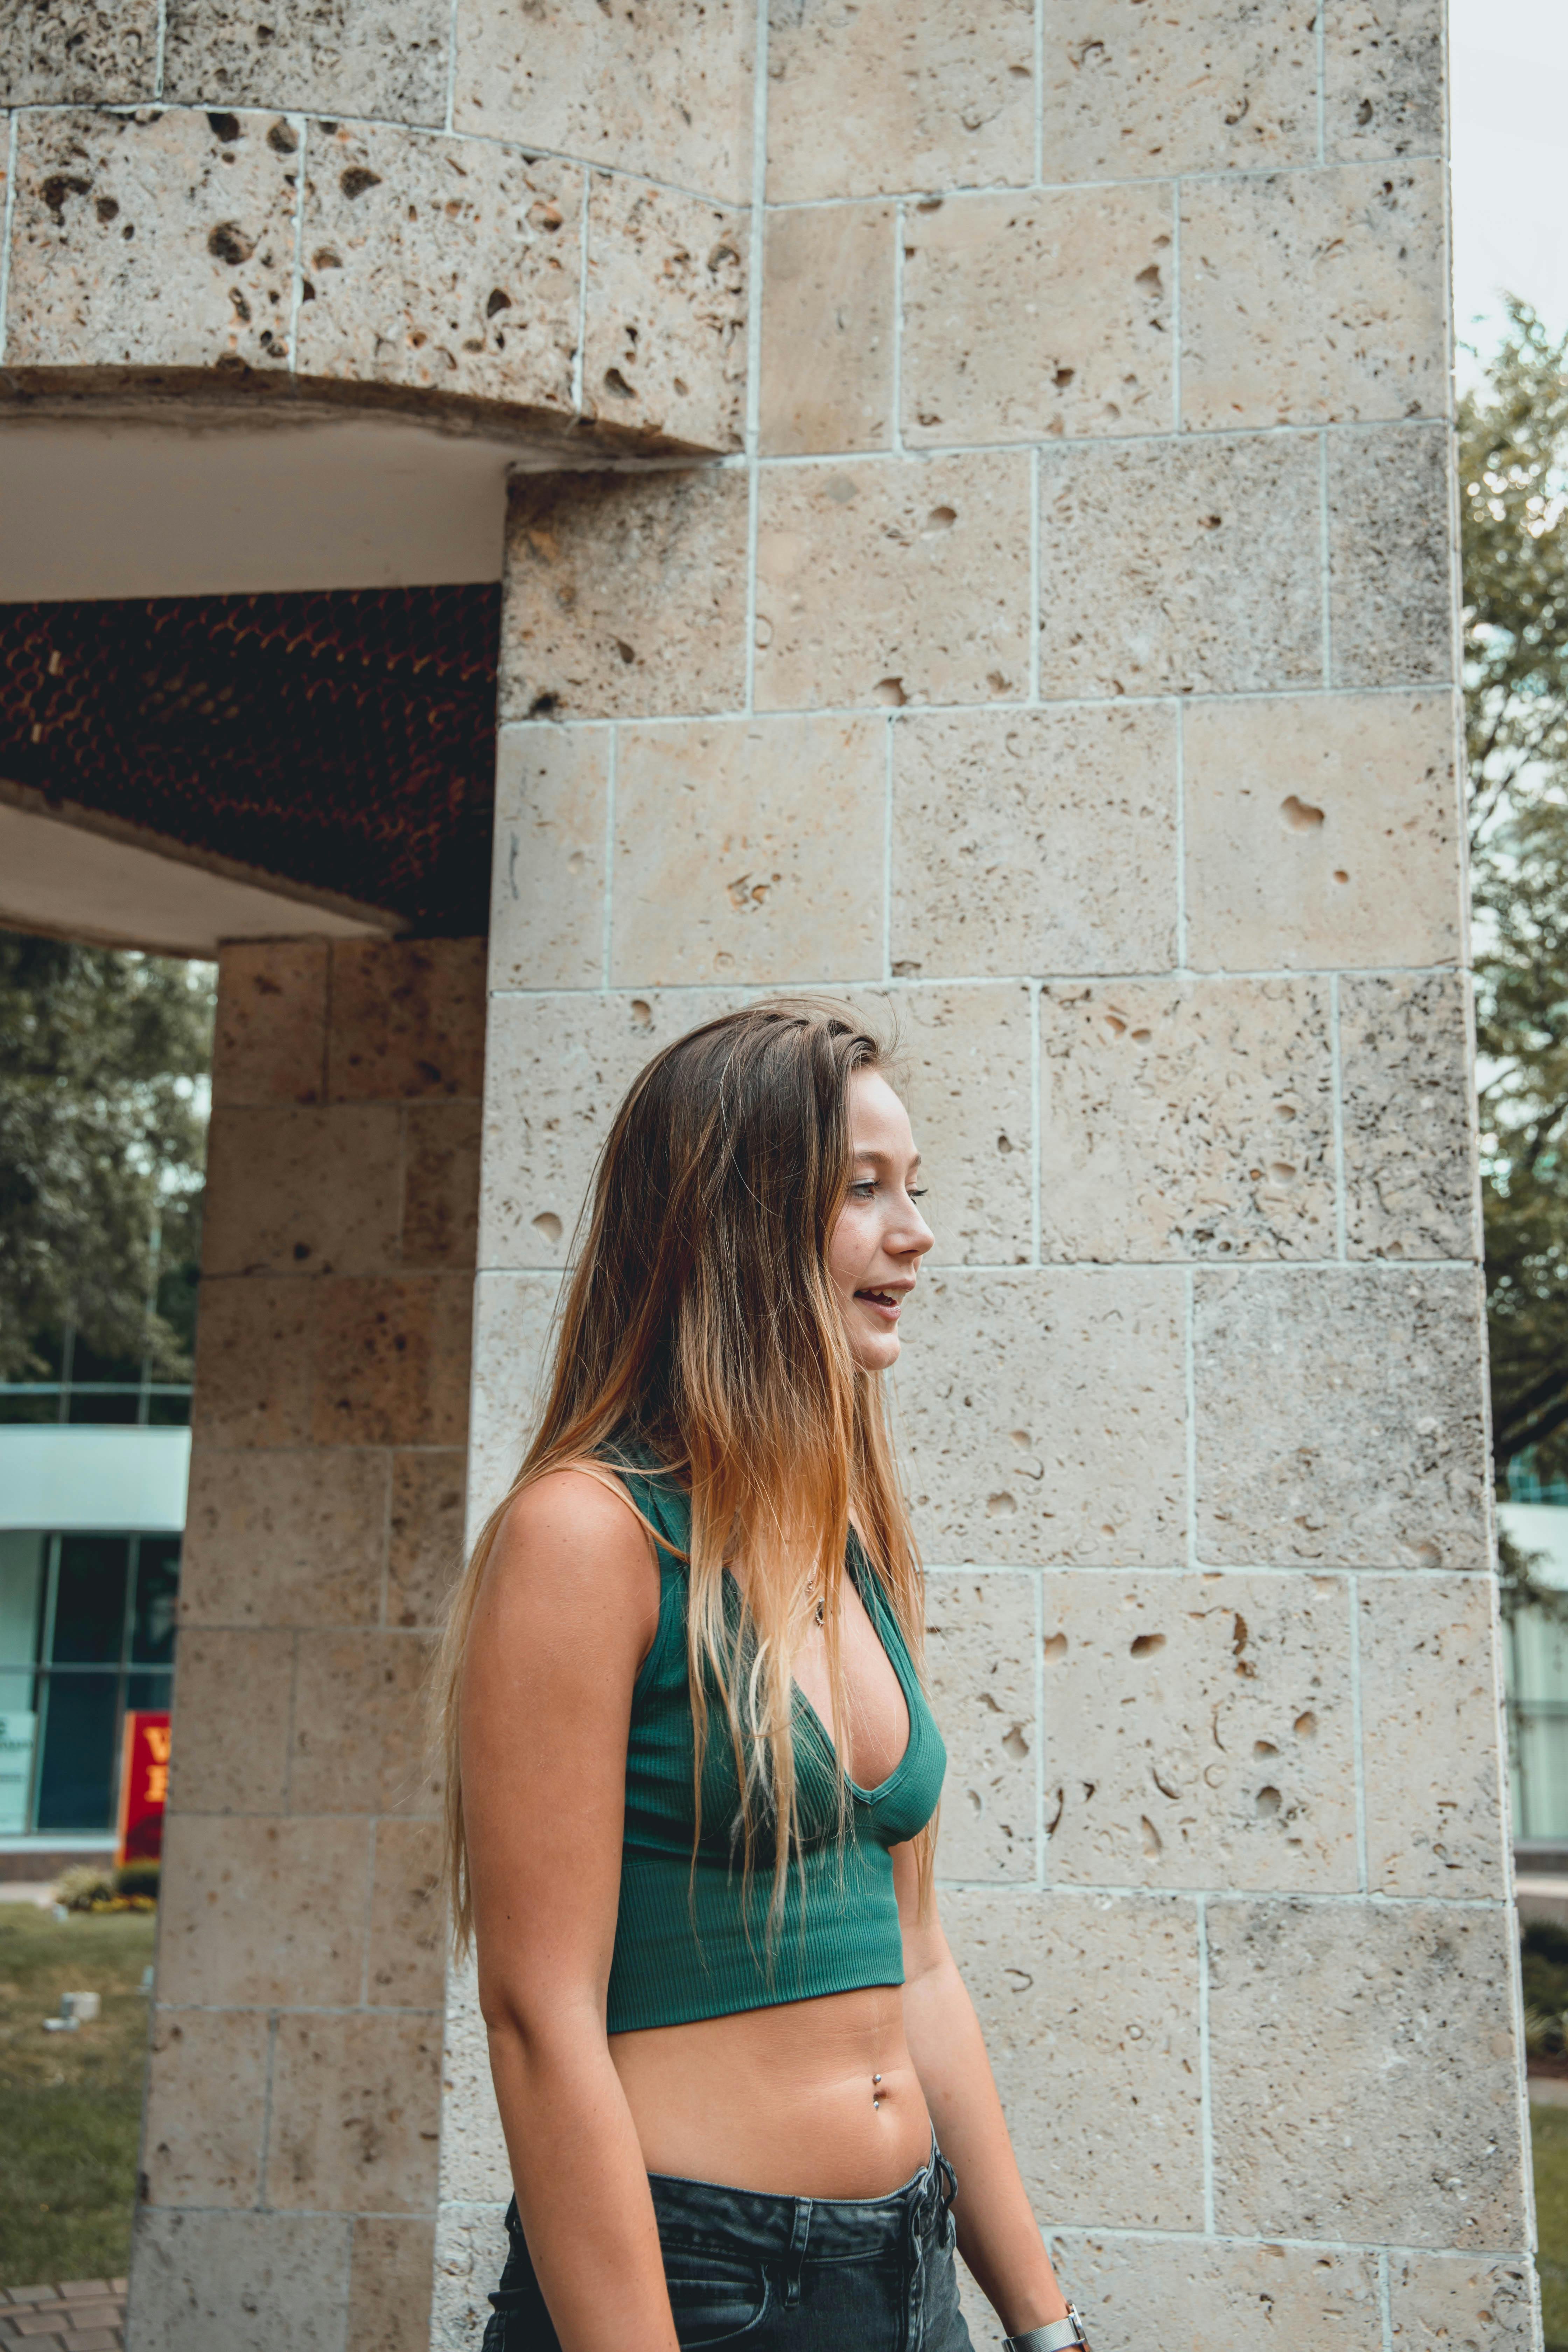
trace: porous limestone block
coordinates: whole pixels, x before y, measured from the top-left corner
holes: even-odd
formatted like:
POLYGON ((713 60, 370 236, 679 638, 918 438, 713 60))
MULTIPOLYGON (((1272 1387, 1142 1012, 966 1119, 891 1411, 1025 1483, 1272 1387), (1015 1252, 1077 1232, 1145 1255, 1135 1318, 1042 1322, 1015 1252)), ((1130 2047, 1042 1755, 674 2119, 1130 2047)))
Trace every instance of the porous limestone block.
POLYGON ((405 1269, 472 1268, 475 1263, 482 1104, 478 1098, 411 1102, 403 1108, 404 1177, 398 1257, 405 1269))
POLYGON ((289 362, 299 140, 297 131, 280 118, 175 110, 133 113, 90 110, 27 113, 17 117, 16 187, 7 309, 6 362, 11 367, 281 368, 289 362))
POLYGON ((379 1615, 388 1507, 389 1465, 385 1453, 307 1447, 283 1453, 232 1448, 198 1441, 193 1448, 180 1601, 181 1626, 281 1627, 373 1624, 379 1615))
POLYGON ((249 2007, 282 2004, 342 2007, 361 2001, 363 1988, 365 1900, 369 1885, 369 1823, 362 1819, 305 1818, 270 1820, 239 1816, 171 1814, 166 1822, 160 1908, 158 1995, 164 2006, 249 2007))
POLYGON ((142 2207, 134 2224, 133 2282, 127 2319, 129 2352, 210 2352, 220 2343, 227 2352, 341 2352, 349 2285, 350 2225, 346 2218, 311 2213, 184 2211, 142 2207))
POLYGON ((1394 418, 1444 413, 1448 400, 1444 167, 1434 160, 1404 165, 1356 164, 1322 171, 1188 182, 1181 194, 1182 425, 1188 430, 1394 418))
POLYGON ((172 1752, 168 1798, 170 1811, 278 1813, 285 1810, 288 1779, 289 1706, 293 1682, 294 1637, 291 1632, 218 1629, 186 1623, 178 1641, 177 1707, 181 1737, 172 1752))
POLYGON ((370 2003, 403 2009, 440 2009, 443 1998, 447 1916, 443 1873, 442 1828, 440 1822, 384 1818, 374 1824, 372 1896, 367 1937, 366 1997, 370 2003))
POLYGON ((1454 576, 1448 488, 1451 430, 1447 425, 1368 427, 1329 436, 1328 459, 1330 629, 1332 680, 1339 687, 1426 684, 1456 677, 1454 576))
POLYGON ((303 293, 298 319, 300 373, 501 401, 571 419, 580 302, 582 173, 574 164, 532 159, 489 142, 460 142, 383 124, 311 122, 308 132, 302 238, 303 293))
POLYGON ((767 196, 773 203, 916 190, 1026 183, 1034 175, 1036 98, 1032 6, 1022 0, 868 0, 854 9, 802 9, 795 0, 769 0, 767 196))
POLYGON ((333 1278, 310 1286, 319 1298, 311 1370, 310 1436, 318 1446, 461 1445, 467 1435, 472 1280, 467 1272, 408 1276, 333 1278))
POLYGON ((1529 2259, 1489 2262, 1451 2255, 1401 2252, 1389 2256, 1389 2285, 1393 2346, 1400 2352, 1531 2352, 1541 2340, 1536 2326, 1534 2282, 1529 2259))
POLYGON ((695 198, 603 173, 590 179, 583 377, 584 415, 647 440, 721 452, 740 448, 744 420, 747 226, 743 221, 695 198))
POLYGON ((498 2285, 510 2246, 503 2218, 510 2189, 510 2178, 495 2200, 477 2204, 442 2203, 437 2216, 433 2305, 431 2315, 430 2352, 470 2352, 491 2315, 487 2296, 498 2285))
POLYGON ((1360 1580, 1360 1658, 1368 1878, 1372 1891, 1392 1895, 1502 1899, 1507 1892, 1504 1859, 1506 1843, 1497 1646, 1489 1581, 1486 1579, 1391 1576, 1360 1580))
POLYGON ((1194 1906, 1178 1898, 948 1890, 941 1899, 944 1925, 981 2024, 1034 2210, 1056 2223, 1169 2231, 1202 2228, 1203 2202, 1197 1925, 1194 1906))
POLYGON ((154 97, 159 0, 63 0, 63 5, 40 6, 37 0, 0 0, 0 105, 19 107, 132 104, 154 97))
POLYGON ((1120 446, 1081 445, 1041 452, 1040 588, 1040 690, 1050 698, 1252 691, 1318 682, 1321 677, 1321 488, 1318 443, 1312 436, 1235 437, 1209 435, 1120 446))
POLYGON ((193 1438, 196 1446, 269 1448, 301 1444, 310 1436, 310 1360, 318 1286, 289 1277, 222 1277, 203 1283, 195 1353, 195 1381, 192 1404, 193 1438))
POLYGON ((1014 1571, 992 1571, 982 1575, 933 1572, 925 1582, 926 1658, 934 1710, 949 1753, 935 1866, 939 1878, 963 1881, 1032 1880, 1036 1873, 1040 1748, 1037 1681, 1037 1580, 1014 1571))
POLYGON ((1465 982, 1457 972, 1428 975, 1344 978, 1340 984, 1340 1029, 1349 1251, 1352 1257, 1475 1257, 1479 1247, 1465 982))
POLYGON ((448 940, 337 942, 333 946, 327 1063, 330 1100, 478 1098, 483 1090, 486 944, 482 939, 448 940))
MULTIPOLYGON (((1188 2352, 1188 2347, 1235 2346, 1249 2352, 1269 2343, 1300 2348, 1333 2345, 1338 2352, 1384 2352, 1376 2254, 1279 2243, 1230 2245, 1195 2237, 1143 2238, 1048 2228, 1047 2244, 1059 2277, 1082 2314, 1092 2340, 1116 2346, 1118 2352, 1188 2352)), ((976 2352, 999 2352, 1003 2334, 976 2289, 964 2296, 976 2352)))
POLYGON ((894 975, 1158 971, 1176 961, 1176 719, 1173 709, 1131 709, 910 714, 893 729, 891 959, 894 975))
POLYGON ((652 991, 642 996, 500 996, 492 1001, 479 1259, 483 1266, 562 1269, 568 1264, 574 1229, 588 1192, 596 1156, 630 1081, 652 1055, 696 1025, 745 1002, 745 992, 652 991))
POLYGON ((153 2206, 247 2207, 258 2202, 267 2089, 268 2021, 264 2012, 157 2009, 152 2021, 142 2158, 142 2201, 153 2206))
POLYGON ((908 446, 1168 431, 1171 423, 1173 367, 1171 328, 1173 204, 1169 186, 1144 185, 927 200, 904 213, 903 331, 900 361, 902 429, 908 446))
POLYGON ((1483 1569, 1487 1564, 1486 1500, 1489 1476, 1484 1425, 1479 1280, 1469 1271, 1368 1269, 1198 1271, 1194 1282, 1198 1556, 1214 1563, 1324 1561, 1344 1566, 1483 1569))
POLYGON ((489 947, 489 986, 493 991, 520 987, 595 987, 604 978, 605 851, 610 740, 608 729, 537 723, 504 727, 498 739, 489 947))
POLYGON ((1218 980, 1059 983, 1040 992, 1040 1206, 1042 1255, 1067 1262, 1333 1255, 1334 1239, 1333 1120, 1328 983, 1321 980, 1218 980))
POLYGON ((214 1107, 315 1102, 324 1098, 330 950, 326 941, 305 940, 231 942, 220 949, 212 1076, 214 1107))
POLYGON ((795 455, 884 449, 892 433, 896 213, 891 205, 865 203, 775 211, 767 218, 763 269, 759 434, 763 455, 795 455))
POLYGON ((300 1645, 296 1669, 288 1809, 293 1814, 349 1813, 432 1815, 440 1809, 440 1773, 427 1759, 425 1706, 433 1636, 416 1632, 354 1629, 319 1633, 300 1645))
POLYGON ((522 1461, 536 1413, 542 1404, 560 1277, 557 1274, 526 1275, 500 1271, 481 1273, 475 1282, 475 1336, 470 1438, 468 1457, 467 1544, 472 1544, 487 1517, 503 1496, 522 1461))
POLYGON ((353 2221, 350 2303, 345 2352, 429 2352, 435 2227, 433 2219, 357 2216, 353 2221))
POLYGON ((426 2212, 435 2201, 440 2093, 440 2013, 285 2014, 279 2019, 273 2057, 266 2191, 273 2207, 352 2212, 426 2212))
POLYGON ((1189 705, 1183 712, 1188 958, 1196 968, 1275 969, 1453 963, 1462 943, 1454 709, 1448 695, 1323 696, 1189 705))
POLYGON ((997 452, 911 459, 889 457, 853 464, 763 465, 759 482, 756 608, 756 700, 759 709, 1023 698, 1028 684, 1028 459, 1023 453, 997 452))
POLYGON ((1058 0, 1046 18, 1044 85, 1044 173, 1047 181, 1120 179, 1315 162, 1318 152, 1317 10, 1310 0, 1287 0, 1260 9, 1253 0, 1220 0, 1153 11, 1133 0, 1058 0))
POLYGON ((906 1318, 899 1407, 908 1488, 924 1555, 933 1564, 1069 1562, 1163 1566, 1184 1549, 1186 1508, 1181 1275, 1173 1269, 928 1273, 906 1318))
POLYGON ((1052 1884, 1353 1892, 1358 1883, 1350 1591, 1342 1577, 1173 1576, 1047 1576, 1044 1580, 1047 1871, 1052 1884))
POLYGON ((448 0, 382 0, 372 9, 351 0, 167 0, 163 94, 177 103, 274 108, 321 115, 342 114, 440 127, 447 105, 448 0))
MULTIPOLYGON (((498 2213, 511 2193, 510 2168, 491 2080, 487 2030, 479 2009, 475 1956, 471 1949, 465 1957, 453 1958, 447 1969, 443 2068, 443 2088, 446 2119, 440 2151, 439 2190, 441 2205, 496 2206, 498 2213)), ((488 2275, 479 2291, 481 2300, 494 2278, 488 2275)))
POLYGON ((393 1456, 384 1622, 393 1625, 434 1627, 441 1622, 447 1597, 459 1570, 462 1558, 467 1457, 461 1449, 402 1449, 393 1456))
POLYGON ((208 1197, 203 1225, 203 1273, 215 1276, 361 1274, 380 1271, 396 1265, 402 1206, 403 1139, 401 1109, 394 1103, 359 1103, 316 1107, 285 1105, 218 1107, 212 1117, 207 1152, 208 1197))
POLYGON ((1016 982, 994 985, 902 988, 858 993, 854 1003, 875 1034, 894 1045, 894 1062, 889 1075, 909 1112, 929 1194, 923 1208, 937 1237, 928 1265, 1025 1264, 1033 1255, 1032 1170, 1032 1013, 1027 984, 1016 982))
POLYGON ((744 692, 748 487, 743 472, 669 470, 651 474, 514 478, 509 507, 500 663, 500 719, 695 715, 741 707, 744 692))
POLYGON ((1209 2028, 1215 2221, 1221 2232, 1395 2242, 1405 2247, 1489 2248, 1521 2241, 1526 2221, 1510 1981, 1511 1911, 1430 1905, 1312 1904, 1276 1899, 1208 1903, 1209 2028))
POLYGON ((1445 24, 1442 0, 1327 0, 1325 14, 1325 129, 1328 159, 1442 153, 1444 140, 1445 24))
POLYGON ((641 0, 636 8, 608 9, 595 0, 531 0, 523 13, 510 0, 457 0, 453 119, 456 131, 580 156, 606 166, 736 203, 750 196, 753 9, 746 0, 641 0))
POLYGON ((617 744, 609 978, 616 986, 651 987, 714 982, 801 983, 830 971, 866 978, 881 976, 884 954, 887 721, 868 715, 714 721, 622 729, 617 744))

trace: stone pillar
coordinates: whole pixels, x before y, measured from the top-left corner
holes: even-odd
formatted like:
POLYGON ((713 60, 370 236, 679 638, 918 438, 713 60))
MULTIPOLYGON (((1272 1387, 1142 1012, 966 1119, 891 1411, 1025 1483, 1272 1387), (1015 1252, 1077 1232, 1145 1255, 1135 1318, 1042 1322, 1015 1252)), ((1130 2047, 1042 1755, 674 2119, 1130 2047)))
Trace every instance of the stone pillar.
MULTIPOLYGON (((520 1454, 541 1342, 596 1144, 648 1050, 750 989, 826 985, 897 1015, 940 1242, 909 1325, 900 1397, 911 1493, 930 1571, 931 1667, 953 1760, 941 1844, 944 1915, 981 2012, 1037 2208, 1098 2336, 1134 2352, 1182 2345, 1537 2343, 1500 1748, 1457 753, 1440 2, 1051 6, 889 0, 828 11, 776 2, 766 27, 745 457, 698 471, 521 483, 509 536, 474 1423, 475 1503, 495 1494, 520 1454)), ((466 1980, 451 1987, 437 2338, 466 2345, 499 2256, 505 2172, 466 1980)))
POLYGON ((334 945, 288 940, 226 951, 221 971, 189 1511, 151 2064, 129 2323, 135 2352, 412 2352, 426 2341, 437 2147, 444 1931, 438 1870, 438 1788, 426 1766, 421 1691, 438 1611, 461 1549, 483 1027, 481 941, 334 945))

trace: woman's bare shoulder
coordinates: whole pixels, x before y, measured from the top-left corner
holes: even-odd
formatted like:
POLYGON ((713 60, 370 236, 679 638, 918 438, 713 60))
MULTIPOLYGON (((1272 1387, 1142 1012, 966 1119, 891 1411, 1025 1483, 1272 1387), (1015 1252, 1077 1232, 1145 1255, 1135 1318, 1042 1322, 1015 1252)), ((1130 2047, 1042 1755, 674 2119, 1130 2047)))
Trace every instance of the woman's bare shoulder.
POLYGON ((578 1589, 607 1583, 658 1601, 658 1573, 650 1537, 625 1488, 612 1473, 591 1465, 566 1465, 547 1471, 523 1486, 509 1504, 497 1528, 492 1562, 507 1583, 531 1583, 541 1573, 557 1587, 563 1582, 578 1589))

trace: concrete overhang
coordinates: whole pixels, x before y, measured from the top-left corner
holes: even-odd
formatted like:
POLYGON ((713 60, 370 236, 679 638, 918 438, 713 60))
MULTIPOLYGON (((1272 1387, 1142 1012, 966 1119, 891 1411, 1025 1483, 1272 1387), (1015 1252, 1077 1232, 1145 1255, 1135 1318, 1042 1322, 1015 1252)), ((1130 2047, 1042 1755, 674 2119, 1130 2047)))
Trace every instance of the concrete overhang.
MULTIPOLYGON (((546 462, 546 452, 517 434, 437 430, 430 421, 387 414, 298 415, 196 406, 179 413, 122 416, 0 412, 0 605, 131 604, 144 600, 456 589, 494 583, 500 575, 509 470, 546 462)), ((405 913, 229 856, 221 818, 192 842, 143 824, 133 777, 105 808, 76 801, 65 775, 7 779, 0 765, 0 924, 100 944, 209 957, 222 941, 278 936, 377 937, 409 928, 405 913)), ((215 773, 226 756, 226 740, 214 733, 215 773)))
POLYGON ((320 893, 300 893, 226 860, 192 852, 124 822, 72 808, 48 806, 35 792, 0 781, 0 926, 113 947, 210 959, 224 941, 262 938, 310 936, 347 939, 386 936, 399 929, 396 918, 320 893))
POLYGON ((214 418, 200 411, 159 421, 0 414, 0 604, 440 585, 493 581, 500 576, 508 468, 540 458, 512 439, 442 433, 397 416, 214 418))

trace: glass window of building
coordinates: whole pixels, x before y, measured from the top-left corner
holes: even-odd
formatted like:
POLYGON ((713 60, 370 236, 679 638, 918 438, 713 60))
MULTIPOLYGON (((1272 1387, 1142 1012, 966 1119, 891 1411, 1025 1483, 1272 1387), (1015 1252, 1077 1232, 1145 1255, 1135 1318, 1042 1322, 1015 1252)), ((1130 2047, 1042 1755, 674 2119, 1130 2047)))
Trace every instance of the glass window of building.
POLYGON ((122 1722, 127 1709, 162 1709, 170 1706, 181 1539, 177 1534, 0 1530, 0 1836, 109 1830, 115 1822, 122 1722))

